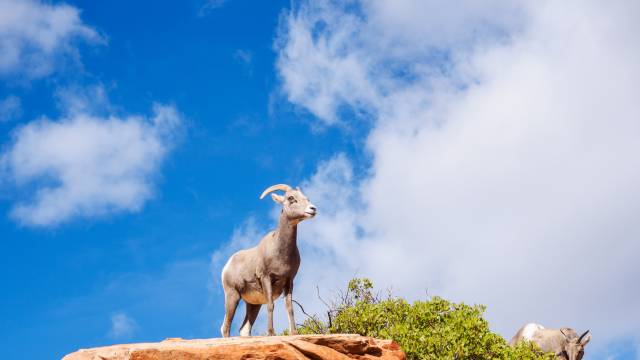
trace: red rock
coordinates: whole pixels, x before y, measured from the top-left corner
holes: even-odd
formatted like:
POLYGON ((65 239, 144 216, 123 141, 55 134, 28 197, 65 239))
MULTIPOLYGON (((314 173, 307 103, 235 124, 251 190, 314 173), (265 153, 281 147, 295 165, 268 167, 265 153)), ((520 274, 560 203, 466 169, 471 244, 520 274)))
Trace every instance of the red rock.
POLYGON ((245 337, 187 340, 173 338, 157 343, 126 344, 80 350, 64 357, 63 360, 216 360, 220 359, 239 360, 327 360, 331 359, 342 360, 356 359, 361 360, 406 360, 406 356, 397 344, 389 340, 381 340, 355 335, 309 335, 287 336, 257 337, 245 337))

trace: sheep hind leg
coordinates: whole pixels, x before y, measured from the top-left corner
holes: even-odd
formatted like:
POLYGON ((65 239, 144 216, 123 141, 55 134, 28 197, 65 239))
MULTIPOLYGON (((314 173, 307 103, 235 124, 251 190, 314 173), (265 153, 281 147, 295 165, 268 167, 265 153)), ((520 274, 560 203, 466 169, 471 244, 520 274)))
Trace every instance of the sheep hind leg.
POLYGON ((225 315, 223 323, 221 328, 221 332, 223 337, 230 337, 230 332, 231 324, 238 304, 240 299, 240 295, 237 290, 233 289, 225 289, 225 315))
POLYGON ((251 331, 252 327, 255 322, 261 307, 261 304, 252 304, 246 303, 246 314, 242 326, 240 330, 240 336, 251 336, 251 331))

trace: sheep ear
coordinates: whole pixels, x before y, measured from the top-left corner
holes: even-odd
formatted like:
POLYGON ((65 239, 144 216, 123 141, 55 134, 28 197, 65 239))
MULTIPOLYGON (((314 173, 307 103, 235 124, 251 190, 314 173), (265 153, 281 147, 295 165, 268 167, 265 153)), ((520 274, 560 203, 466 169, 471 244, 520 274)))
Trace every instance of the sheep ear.
POLYGON ((281 204, 284 202, 284 196, 281 196, 274 193, 272 193, 271 196, 274 201, 281 204))

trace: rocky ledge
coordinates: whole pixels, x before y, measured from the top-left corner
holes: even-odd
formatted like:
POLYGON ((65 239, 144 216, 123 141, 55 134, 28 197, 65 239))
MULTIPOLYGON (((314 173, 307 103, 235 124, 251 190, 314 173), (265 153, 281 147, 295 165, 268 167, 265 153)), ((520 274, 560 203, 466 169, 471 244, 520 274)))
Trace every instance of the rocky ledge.
POLYGON ((262 337, 244 337, 186 340, 178 338, 170 339, 157 343, 146 343, 119 345, 80 350, 64 357, 63 360, 202 360, 227 359, 258 360, 262 359, 275 360, 304 360, 308 359, 317 360, 327 360, 331 359, 344 360, 354 359, 365 360, 406 360, 405 354, 395 342, 388 340, 381 340, 355 335, 306 335, 262 337))

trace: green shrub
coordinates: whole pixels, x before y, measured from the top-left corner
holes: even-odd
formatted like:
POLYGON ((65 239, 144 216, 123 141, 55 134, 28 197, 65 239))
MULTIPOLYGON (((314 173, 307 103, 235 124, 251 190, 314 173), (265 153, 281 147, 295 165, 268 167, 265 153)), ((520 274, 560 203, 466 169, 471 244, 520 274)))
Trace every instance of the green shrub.
POLYGON ((409 359, 518 359, 529 360, 556 359, 552 354, 541 354, 534 344, 524 343, 514 348, 510 347, 502 337, 490 331, 487 321, 482 316, 486 307, 476 305, 472 306, 462 303, 456 304, 436 296, 426 301, 417 301, 411 304, 401 298, 395 297, 390 294, 383 298, 373 292, 373 285, 369 279, 352 279, 346 291, 340 294, 338 300, 329 305, 326 321, 315 315, 310 315, 298 329, 300 334, 331 333, 354 333, 384 339, 393 339, 402 347, 409 359))

